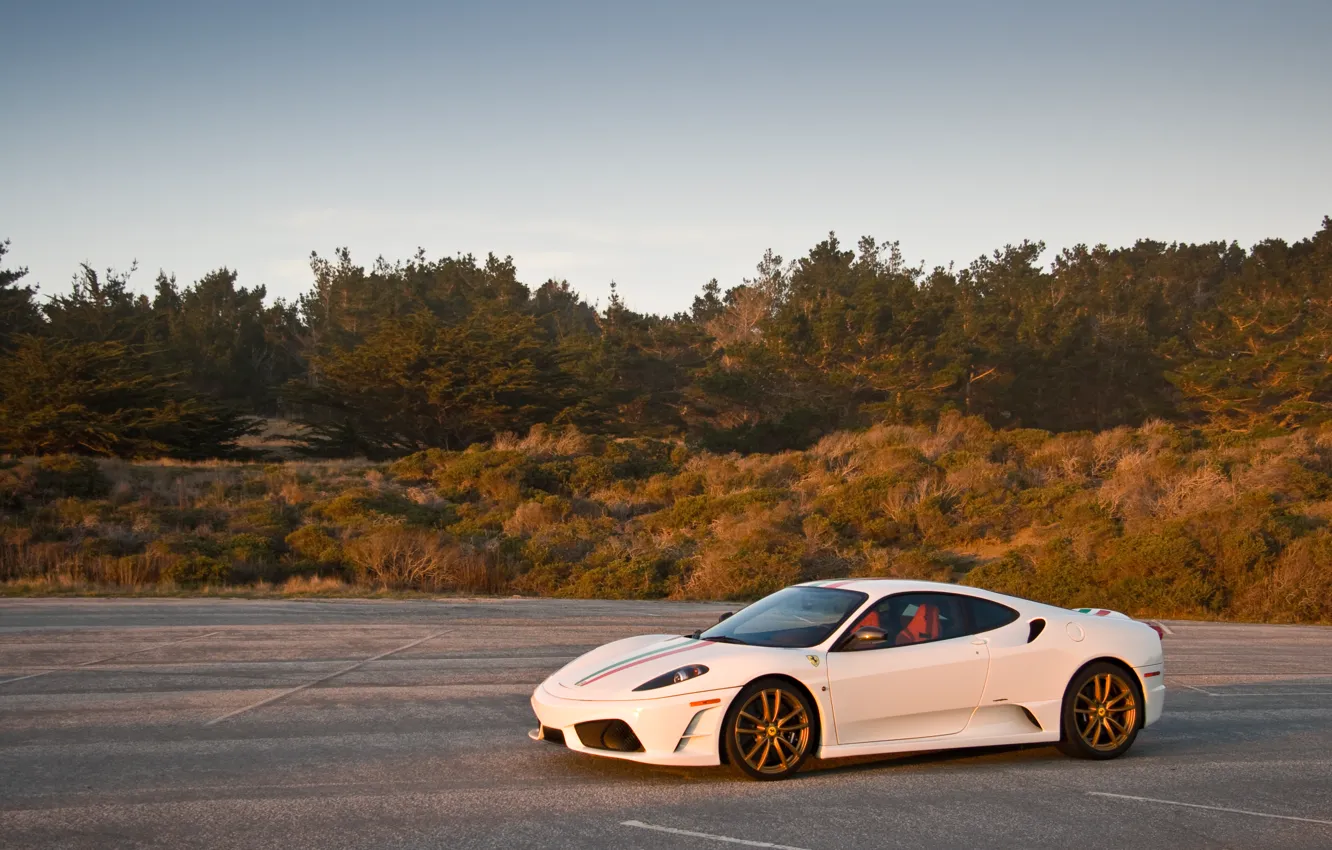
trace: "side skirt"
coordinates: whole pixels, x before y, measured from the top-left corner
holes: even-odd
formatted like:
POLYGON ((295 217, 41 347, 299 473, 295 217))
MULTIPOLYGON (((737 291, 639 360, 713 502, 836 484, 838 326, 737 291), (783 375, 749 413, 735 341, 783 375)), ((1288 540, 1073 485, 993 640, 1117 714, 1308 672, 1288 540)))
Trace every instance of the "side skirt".
POLYGON ((1015 734, 1011 733, 992 735, 969 735, 965 731, 954 735, 852 744, 823 746, 817 754, 819 758, 824 759, 871 755, 944 750, 977 747, 999 746, 1057 742, 1060 736, 1058 731, 1033 731, 1029 733, 1015 734))

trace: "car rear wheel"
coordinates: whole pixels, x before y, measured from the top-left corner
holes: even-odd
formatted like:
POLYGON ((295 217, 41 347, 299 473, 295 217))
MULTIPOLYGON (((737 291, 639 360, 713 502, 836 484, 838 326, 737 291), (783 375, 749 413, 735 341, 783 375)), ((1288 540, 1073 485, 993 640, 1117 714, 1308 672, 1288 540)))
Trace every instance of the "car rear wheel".
POLYGON ((1141 725, 1143 698, 1135 677, 1113 664, 1098 662, 1083 668, 1071 681, 1064 697, 1061 736, 1058 748, 1067 755, 1080 758, 1104 760, 1120 756, 1132 746, 1141 725))
POLYGON ((816 713, 809 700, 798 688, 781 679, 760 679, 743 689, 732 704, 724 725, 724 741, 729 762, 749 777, 762 780, 782 779, 794 774, 808 757, 813 748, 816 713))

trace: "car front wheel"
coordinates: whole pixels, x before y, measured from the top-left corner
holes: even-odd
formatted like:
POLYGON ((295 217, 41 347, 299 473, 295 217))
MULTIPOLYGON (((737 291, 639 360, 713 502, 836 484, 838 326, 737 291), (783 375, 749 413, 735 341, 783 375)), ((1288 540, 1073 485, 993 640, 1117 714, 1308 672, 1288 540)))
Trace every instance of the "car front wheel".
POLYGON ((731 764, 749 777, 761 780, 782 779, 794 774, 806 760, 813 749, 815 721, 815 710, 806 696, 788 682, 777 679, 761 679, 750 684, 737 696, 727 716, 724 729, 726 753, 731 764))

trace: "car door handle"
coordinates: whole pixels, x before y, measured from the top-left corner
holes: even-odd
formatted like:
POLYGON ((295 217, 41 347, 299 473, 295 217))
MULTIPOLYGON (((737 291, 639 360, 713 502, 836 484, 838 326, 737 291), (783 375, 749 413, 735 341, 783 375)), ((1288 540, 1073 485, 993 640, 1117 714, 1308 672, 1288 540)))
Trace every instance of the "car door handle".
POLYGON ((988 639, 978 638, 970 642, 974 645, 981 646, 988 644, 988 639))

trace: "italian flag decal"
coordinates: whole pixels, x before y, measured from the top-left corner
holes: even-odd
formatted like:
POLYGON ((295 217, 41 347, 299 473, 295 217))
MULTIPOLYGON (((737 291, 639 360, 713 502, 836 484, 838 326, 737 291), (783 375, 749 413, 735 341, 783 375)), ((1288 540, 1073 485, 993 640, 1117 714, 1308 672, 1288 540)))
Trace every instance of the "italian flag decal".
POLYGON ((703 646, 706 642, 686 637, 681 637, 672 640, 665 646, 661 646, 649 651, 625 658, 592 673, 575 683, 576 686, 584 686, 621 671, 629 669, 638 665, 703 646))

